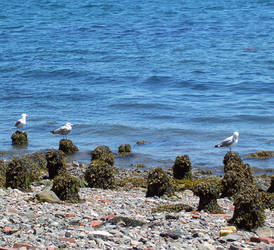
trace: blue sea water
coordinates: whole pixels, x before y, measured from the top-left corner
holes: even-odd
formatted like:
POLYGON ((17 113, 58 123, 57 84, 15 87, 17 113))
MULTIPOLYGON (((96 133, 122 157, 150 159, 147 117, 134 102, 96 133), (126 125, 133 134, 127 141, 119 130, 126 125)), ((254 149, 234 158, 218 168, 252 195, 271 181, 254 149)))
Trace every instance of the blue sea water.
MULTIPOLYGON (((195 167, 214 169, 218 172, 222 167, 222 162, 226 149, 215 149, 214 145, 237 130, 240 134, 239 143, 234 149, 242 156, 260 150, 274 150, 274 2, 267 0, 229 0, 225 1, 193 0, 146 1, 142 0, 99 0, 95 1, 87 0, 78 1, 66 0, 2 0, 0 7, 0 151, 16 153, 45 150, 49 148, 58 148, 59 136, 50 134, 49 131, 60 126, 69 121, 75 125, 69 137, 79 147, 80 152, 76 157, 80 160, 89 160, 89 152, 99 145, 108 145, 112 151, 117 152, 118 146, 125 143, 131 144, 134 155, 125 159, 117 159, 117 164, 126 167, 139 163, 143 163, 150 167, 171 165, 177 155, 188 154, 195 167), (28 149, 16 149, 11 146, 11 135, 15 131, 14 124, 22 112, 28 114, 26 130, 29 137, 28 149), (148 140, 149 144, 140 146, 136 145, 137 140, 148 140)), ((267 160, 247 160, 252 166, 270 171, 274 169, 274 158, 267 160)))

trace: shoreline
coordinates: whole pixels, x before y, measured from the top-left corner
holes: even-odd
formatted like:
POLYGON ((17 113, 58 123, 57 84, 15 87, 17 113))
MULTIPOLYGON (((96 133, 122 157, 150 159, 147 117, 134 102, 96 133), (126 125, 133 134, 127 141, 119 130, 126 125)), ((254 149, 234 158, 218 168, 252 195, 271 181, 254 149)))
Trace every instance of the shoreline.
MULTIPOLYGON (((49 189, 50 180, 43 179, 30 185, 34 192, 22 192, 17 189, 0 189, 1 198, 0 209, 0 243, 1 249, 45 249, 49 250, 58 249, 142 249, 148 250, 169 249, 206 249, 210 250, 217 249, 271 249, 274 242, 273 234, 274 230, 273 220, 274 216, 274 210, 265 209, 266 220, 263 228, 259 228, 254 232, 239 230, 227 233, 228 220, 232 217, 234 210, 233 201, 227 198, 218 198, 218 203, 225 212, 224 214, 212 214, 202 211, 196 211, 200 198, 188 189, 181 192, 176 192, 174 196, 170 197, 166 195, 159 197, 146 197, 145 189, 141 187, 135 187, 133 183, 128 182, 114 190, 84 187, 80 188, 80 197, 85 202, 77 203, 68 203, 63 201, 56 203, 39 203, 35 198, 41 191, 49 189), (183 204, 194 207, 194 211, 166 212, 152 212, 160 205, 183 204)), ((115 180, 122 180, 133 177, 137 178, 146 176, 147 169, 139 168, 134 170, 115 168, 115 180)), ((75 163, 66 163, 66 167, 69 173, 81 178, 87 166, 75 163)), ((202 178, 200 174, 196 169, 192 169, 195 178, 202 178)), ((264 179, 262 185, 266 184, 264 179)))

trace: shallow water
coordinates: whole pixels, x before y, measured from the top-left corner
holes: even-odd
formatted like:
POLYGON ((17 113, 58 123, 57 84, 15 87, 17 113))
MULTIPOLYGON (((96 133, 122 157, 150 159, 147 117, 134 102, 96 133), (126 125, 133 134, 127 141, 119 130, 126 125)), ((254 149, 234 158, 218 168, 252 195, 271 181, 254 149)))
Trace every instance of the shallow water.
MULTIPOLYGON (((119 1, 108 0, 94 2, 90 1, 53 0, 41 1, 30 0, 22 2, 12 0, 0 2, 0 100, 1 104, 0 117, 0 151, 26 152, 12 148, 10 136, 15 131, 14 124, 23 112, 29 114, 26 129, 29 137, 28 151, 39 151, 58 147, 59 137, 48 132, 68 121, 76 125, 69 136, 81 151, 76 158, 80 160, 89 160, 89 152, 99 145, 107 145, 115 152, 120 144, 130 143, 135 154, 129 161, 121 160, 117 162, 125 167, 131 167, 130 164, 143 163, 150 167, 159 166, 170 166, 177 155, 188 154, 195 167, 220 169, 226 149, 216 149, 212 146, 231 134, 236 130, 240 132, 239 144, 233 149, 243 156, 257 150, 273 150, 274 140, 274 52, 274 3, 266 0, 210 1, 119 1), (135 144, 139 140, 147 140, 149 144, 139 146, 135 144)), ((248 160, 251 165, 263 169, 273 169, 274 159, 267 160, 248 160)))

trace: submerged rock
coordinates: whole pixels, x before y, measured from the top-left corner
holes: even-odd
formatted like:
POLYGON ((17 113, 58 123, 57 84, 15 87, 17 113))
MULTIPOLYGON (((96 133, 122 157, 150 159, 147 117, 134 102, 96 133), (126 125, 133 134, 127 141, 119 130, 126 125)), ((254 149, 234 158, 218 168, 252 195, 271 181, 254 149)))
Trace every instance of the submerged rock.
POLYGON ((96 149, 91 152, 91 161, 98 160, 102 160, 106 162, 110 165, 113 166, 114 164, 114 155, 111 151, 108 146, 106 146, 102 145, 95 148, 96 149))
POLYGON ((17 132, 13 133, 11 137, 12 141, 12 145, 27 145, 28 143, 28 137, 26 132, 16 131, 17 132))
POLYGON ((59 174, 67 172, 65 164, 65 160, 63 151, 59 150, 50 150, 46 153, 47 167, 49 175, 49 179, 52 179, 59 174))
POLYGON ((261 159, 268 159, 272 157, 274 157, 274 151, 257 151, 259 152, 252 153, 248 155, 245 156, 245 158, 261 159))
POLYGON ((173 180, 162 168, 158 167, 158 168, 153 169, 148 172, 147 183, 147 188, 146 197, 161 196, 165 194, 169 195, 170 197, 174 192, 174 187, 175 185, 173 180))
POLYGON ((175 160, 174 164, 172 168, 173 172, 173 175, 175 179, 192 179, 192 163, 191 163, 188 155, 183 155, 181 156, 177 156, 175 160))
POLYGON ((131 148, 130 144, 123 144, 121 145, 120 145, 118 149, 118 153, 121 155, 126 155, 131 153, 131 148))
POLYGON ((78 147, 74 145, 72 141, 68 139, 62 139, 61 141, 60 139, 59 146, 59 150, 63 151, 66 154, 71 154, 76 152, 79 151, 78 147))
POLYGON ((88 186, 92 188, 113 189, 115 186, 114 171, 114 167, 102 160, 93 160, 90 164, 85 173, 85 180, 88 184, 88 186))

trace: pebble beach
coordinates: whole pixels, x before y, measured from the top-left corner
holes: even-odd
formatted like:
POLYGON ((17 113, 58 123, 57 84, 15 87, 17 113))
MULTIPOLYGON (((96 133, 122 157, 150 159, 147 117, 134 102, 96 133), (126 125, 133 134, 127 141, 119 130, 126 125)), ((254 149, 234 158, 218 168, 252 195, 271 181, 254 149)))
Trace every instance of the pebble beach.
MULTIPOLYGON (((57 249, 148 249, 152 250, 165 249, 261 249, 273 249, 274 212, 270 210, 265 210, 266 219, 264 227, 260 228, 253 232, 231 229, 226 221, 233 216, 233 201, 226 198, 218 199, 218 203, 224 210, 226 214, 210 214, 203 211, 195 211, 199 202, 199 197, 195 196, 191 190, 176 193, 175 197, 169 197, 165 195, 161 197, 146 197, 144 189, 135 187, 129 184, 114 190, 107 190, 85 187, 80 189, 80 196, 83 202, 77 204, 67 203, 62 201, 55 203, 39 203, 35 198, 41 191, 50 189, 49 180, 33 183, 32 188, 33 192, 22 192, 17 189, 0 189, 0 249, 46 249, 50 250, 57 249), (194 211, 181 211, 176 213, 168 212, 155 212, 151 210, 160 205, 177 204, 181 203, 192 206, 194 211)), ((145 171, 116 170, 116 178, 121 178, 144 175, 145 171)), ((81 176, 85 167, 83 166, 66 164, 71 174, 81 176)))

